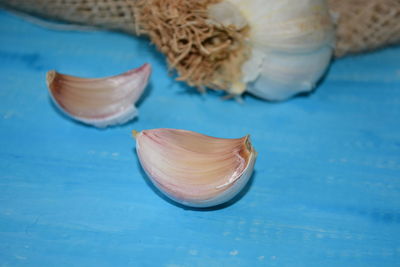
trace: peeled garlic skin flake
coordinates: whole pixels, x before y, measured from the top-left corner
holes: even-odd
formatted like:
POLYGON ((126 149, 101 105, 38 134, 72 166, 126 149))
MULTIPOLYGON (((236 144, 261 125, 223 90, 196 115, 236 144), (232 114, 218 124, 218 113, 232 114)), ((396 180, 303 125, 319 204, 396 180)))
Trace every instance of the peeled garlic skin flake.
POLYGON ((254 166, 257 153, 252 146, 248 136, 236 139, 227 139, 211 137, 191 131, 171 129, 153 129, 135 133, 137 153, 141 164, 151 181, 161 192, 171 199, 186 206, 203 208, 215 206, 226 202, 235 197, 244 187, 250 179, 254 166))
POLYGON ((141 96, 148 83, 148 80, 151 73, 151 68, 149 64, 144 64, 143 66, 133 69, 121 74, 109 77, 101 78, 83 78, 62 74, 55 71, 49 71, 47 74, 47 83, 50 95, 53 101, 60 110, 70 117, 81 122, 98 127, 104 127, 118 124, 122 124, 137 116, 137 111, 135 104, 141 96))

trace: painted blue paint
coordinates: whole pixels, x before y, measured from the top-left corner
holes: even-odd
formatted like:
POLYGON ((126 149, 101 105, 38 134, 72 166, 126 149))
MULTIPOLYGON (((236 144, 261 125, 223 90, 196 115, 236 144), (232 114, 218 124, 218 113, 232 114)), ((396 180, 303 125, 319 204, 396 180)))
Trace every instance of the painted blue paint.
POLYGON ((0 14, 0 266, 319 266, 399 266, 400 259, 400 48, 392 48, 364 55, 350 57, 334 62, 324 80, 314 93, 282 103, 268 103, 247 95, 243 104, 220 100, 221 93, 210 92, 204 97, 169 77, 163 57, 146 41, 117 33, 103 32, 57 32, 33 25, 4 12, 0 14), (247 191, 237 202, 223 208, 201 211, 184 209, 164 200, 149 184, 138 162, 130 131, 159 127, 181 128, 221 137, 238 137, 249 133, 259 154, 254 176, 247 191), (45 72, 51 69, 75 75, 95 77, 117 74, 147 62, 151 63, 154 70, 148 90, 139 105, 140 117, 124 126, 101 130, 82 125, 66 118, 50 103, 45 83, 45 72))

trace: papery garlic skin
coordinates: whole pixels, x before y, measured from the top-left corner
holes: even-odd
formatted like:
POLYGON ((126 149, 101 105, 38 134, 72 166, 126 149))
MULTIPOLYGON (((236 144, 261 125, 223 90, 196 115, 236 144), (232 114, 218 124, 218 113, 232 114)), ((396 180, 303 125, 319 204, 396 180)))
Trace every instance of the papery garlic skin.
POLYGON ((143 66, 112 77, 90 79, 86 78, 81 78, 50 71, 47 74, 47 83, 51 97, 56 106, 67 115, 78 121, 97 127, 104 127, 119 124, 123 124, 137 116, 137 110, 134 104, 138 101, 147 85, 149 77, 151 73, 151 68, 149 64, 144 64, 143 66))
POLYGON ((248 137, 233 139, 225 139, 212 137, 189 131, 172 129, 153 129, 135 133, 137 153, 142 166, 153 184, 163 193, 171 199, 186 206, 195 207, 212 207, 229 201, 241 191, 250 179, 256 159, 256 153, 248 137))
MULTIPOLYGON (((263 99, 279 101, 287 99, 299 93, 311 91, 324 73, 329 65, 334 45, 334 28, 326 0, 226 0, 209 8, 213 18, 221 23, 230 23, 244 20, 240 18, 226 20, 230 16, 243 16, 246 20, 250 29, 248 40, 252 53, 249 59, 242 65, 242 80, 245 90, 263 99), (220 18, 215 14, 223 3, 229 3, 240 11, 241 15, 236 12, 231 12, 229 16, 226 12, 219 12, 220 18)), ((235 88, 231 89, 234 94, 242 93, 235 88)))

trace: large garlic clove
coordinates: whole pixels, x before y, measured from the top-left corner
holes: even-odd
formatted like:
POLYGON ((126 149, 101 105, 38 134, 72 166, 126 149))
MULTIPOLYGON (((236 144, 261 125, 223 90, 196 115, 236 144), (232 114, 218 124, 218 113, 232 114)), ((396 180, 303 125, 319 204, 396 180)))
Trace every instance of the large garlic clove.
POLYGON ((47 83, 51 97, 56 105, 69 116, 81 122, 98 127, 104 127, 117 124, 122 124, 137 116, 137 111, 134 105, 142 94, 147 84, 151 72, 151 68, 149 64, 144 64, 143 66, 129 71, 122 74, 110 77, 89 79, 76 77, 59 73, 55 71, 49 71, 47 74, 47 83))
POLYGON ((256 157, 256 152, 252 146, 248 136, 236 139, 225 139, 212 137, 185 130, 165 129, 152 129, 134 133, 136 140, 136 149, 142 166, 155 186, 167 196, 173 200, 184 205, 194 207, 210 207, 224 203, 230 200, 240 192, 249 180, 253 171, 256 157))

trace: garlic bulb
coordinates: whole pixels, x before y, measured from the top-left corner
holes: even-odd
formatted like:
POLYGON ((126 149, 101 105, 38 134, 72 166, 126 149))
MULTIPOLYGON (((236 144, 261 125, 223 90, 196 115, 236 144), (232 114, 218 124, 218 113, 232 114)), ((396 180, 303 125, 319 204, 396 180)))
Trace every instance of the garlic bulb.
POLYGON ((184 205, 194 207, 211 207, 228 201, 240 192, 251 177, 257 154, 251 144, 248 136, 236 139, 225 139, 212 137, 189 131, 172 129, 153 129, 140 132, 133 131, 136 141, 136 150, 142 166, 148 175, 151 181, 160 191, 173 200, 184 205))
POLYGON ((122 124, 137 116, 137 111, 134 105, 142 94, 147 84, 151 72, 151 68, 149 64, 144 64, 143 66, 129 71, 122 74, 110 77, 90 79, 76 77, 59 73, 55 71, 49 71, 47 74, 47 83, 51 97, 56 105, 65 113, 72 118, 84 123, 99 127, 104 127, 117 124, 122 124))
POLYGON ((326 0, 224 0, 220 2, 209 6, 208 10, 210 19, 227 27, 233 26, 239 29, 245 27, 245 20, 249 28, 248 43, 251 50, 251 54, 246 62, 242 65, 240 80, 232 82, 228 92, 238 96, 246 90, 259 97, 269 100, 284 100, 296 94, 312 90, 325 71, 330 61, 334 44, 334 29, 326 0))

